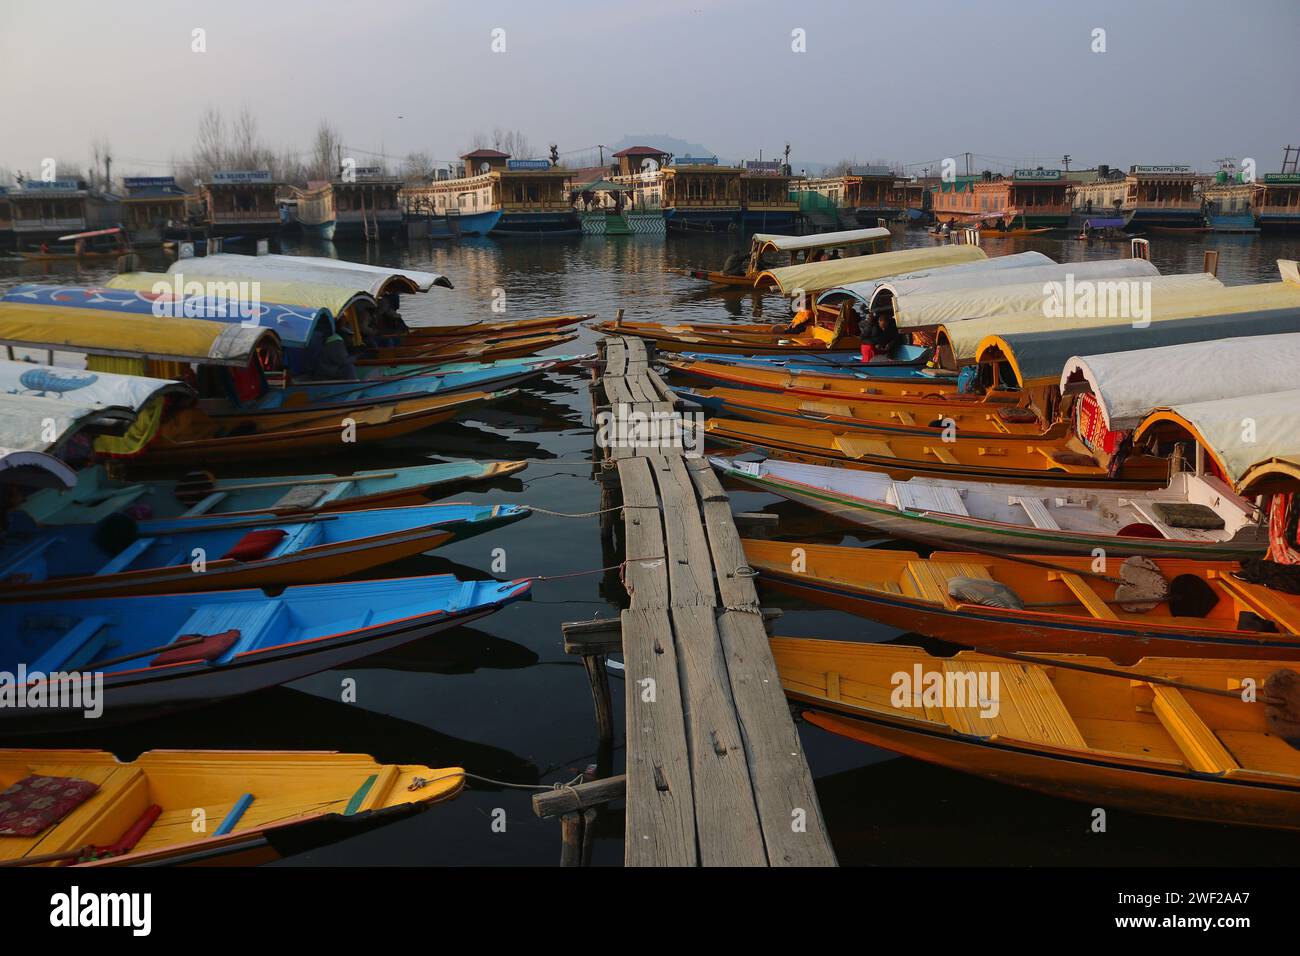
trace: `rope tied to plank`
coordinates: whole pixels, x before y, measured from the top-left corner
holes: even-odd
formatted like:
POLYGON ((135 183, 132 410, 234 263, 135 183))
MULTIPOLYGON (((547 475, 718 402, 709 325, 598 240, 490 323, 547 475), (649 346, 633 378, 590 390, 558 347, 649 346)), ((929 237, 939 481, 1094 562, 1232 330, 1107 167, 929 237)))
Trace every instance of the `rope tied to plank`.
POLYGON ((629 562, 640 561, 657 561, 666 559, 665 554, 660 556, 627 558, 618 564, 594 569, 590 569, 554 575, 539 575, 521 578, 516 580, 533 582, 548 581, 601 573, 618 570, 620 574, 620 580, 624 580, 625 570, 629 562))
MULTIPOLYGON (((561 790, 566 789, 571 790, 584 779, 585 774, 580 774, 571 780, 558 782, 551 784, 526 784, 504 781, 466 771, 462 771, 461 775, 467 779, 505 788, 535 791, 561 790)), ((415 791, 423 788, 446 777, 427 778, 416 776, 406 789, 410 791, 415 791)), ((580 800, 575 791, 575 798, 580 800)))

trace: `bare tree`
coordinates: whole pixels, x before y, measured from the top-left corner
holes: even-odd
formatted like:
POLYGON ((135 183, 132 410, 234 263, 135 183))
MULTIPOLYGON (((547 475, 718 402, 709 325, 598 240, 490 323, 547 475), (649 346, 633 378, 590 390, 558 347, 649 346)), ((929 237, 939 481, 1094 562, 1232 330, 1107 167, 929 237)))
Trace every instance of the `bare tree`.
POLYGON ((407 154, 402 164, 401 171, 402 178, 408 181, 417 181, 424 182, 432 179, 434 174, 435 161, 429 153, 424 151, 416 151, 407 154))
POLYGON ((490 135, 478 131, 473 135, 468 152, 484 148, 489 148, 507 153, 514 158, 538 158, 532 144, 522 132, 517 130, 504 130, 498 127, 493 129, 490 135))
POLYGON ((308 169, 308 179, 332 179, 337 173, 338 158, 341 148, 341 138, 339 133, 326 119, 322 119, 317 127, 308 169))

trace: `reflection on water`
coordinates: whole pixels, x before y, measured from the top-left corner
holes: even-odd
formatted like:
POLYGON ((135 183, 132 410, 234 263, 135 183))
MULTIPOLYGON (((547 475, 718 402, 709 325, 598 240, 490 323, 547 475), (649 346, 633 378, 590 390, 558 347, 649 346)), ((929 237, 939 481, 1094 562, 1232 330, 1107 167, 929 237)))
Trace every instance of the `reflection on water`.
MULTIPOLYGON (((562 652, 560 622, 617 615, 620 598, 616 574, 565 575, 609 566, 595 520, 536 513, 523 522, 392 565, 371 577, 450 572, 465 578, 487 578, 497 548, 504 549, 505 577, 556 576, 535 586, 534 598, 472 625, 282 688, 133 726, 80 732, 60 745, 108 747, 126 758, 151 747, 198 747, 327 749, 371 753, 380 760, 462 767, 482 776, 527 784, 571 779, 595 760, 596 738, 590 694, 582 665, 562 652), (341 702, 343 679, 356 681, 357 703, 341 702)), ((891 755, 800 725, 840 862, 909 864, 1294 863, 1300 837, 1110 813, 1108 834, 1089 833, 1090 807, 1023 792, 891 755)), ((445 273, 456 288, 405 298, 404 313, 415 324, 501 318, 492 303, 504 301, 506 318, 588 311, 607 319, 621 306, 629 319, 779 318, 788 311, 781 300, 733 291, 722 294, 671 270, 720 264, 740 243, 736 237, 709 235, 687 239, 641 236, 367 246, 301 247, 297 251, 445 273)), ((450 500, 526 504, 565 514, 598 510, 599 490, 592 480, 589 399, 585 373, 558 375, 522 387, 521 394, 401 441, 303 465, 303 470, 383 468, 451 458, 528 459, 530 467, 511 477, 456 492, 450 500)), ((364 835, 288 860, 285 864, 553 864, 559 858, 559 825, 533 817, 529 792, 474 783, 459 799, 364 835), (506 810, 506 833, 492 831, 493 810, 506 810)), ((1227 283, 1277 280, 1275 259, 1300 256, 1300 240, 1235 236, 1159 237, 1152 239, 1152 259, 1164 274, 1200 270, 1203 249, 1220 251, 1219 275, 1227 283)), ((784 635, 867 641, 900 640, 893 628, 771 594, 764 603, 786 609, 777 630, 784 635)), ((734 509, 780 514, 779 536, 871 545, 877 539, 769 495, 730 488, 734 509)), ((1127 255, 1127 247, 1057 239, 990 239, 984 242, 990 255, 1034 249, 1063 262, 1127 255)), ((91 284, 112 278, 109 270, 0 261, 0 288, 31 281, 91 284)), ((622 859, 622 811, 602 816, 593 860, 617 865, 622 859)), ((894 248, 933 246, 924 231, 899 232, 894 248)), ((596 339, 586 331, 559 352, 590 351, 596 339)), ((281 473, 285 465, 251 463, 241 471, 281 473)), ((614 682, 615 719, 621 727, 621 684, 614 682)), ((163 271, 167 261, 151 256, 143 267, 163 271)))

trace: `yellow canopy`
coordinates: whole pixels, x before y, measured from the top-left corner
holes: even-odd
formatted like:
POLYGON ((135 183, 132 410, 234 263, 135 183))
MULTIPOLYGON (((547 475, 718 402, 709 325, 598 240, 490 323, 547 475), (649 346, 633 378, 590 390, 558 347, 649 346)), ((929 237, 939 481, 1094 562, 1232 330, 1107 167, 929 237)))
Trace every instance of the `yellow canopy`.
MULTIPOLYGON (((1153 291, 1150 313, 1151 322, 1202 315, 1225 315, 1300 307, 1300 285, 1283 282, 1216 288, 1199 288, 1194 291, 1165 288, 1158 295, 1153 291)), ((957 367, 975 362, 981 341, 991 336, 1107 326, 1133 326, 1134 319, 1127 317, 1101 318, 1048 318, 1039 310, 969 319, 940 326, 936 340, 945 361, 957 367)))
MULTIPOLYGON (((359 302, 374 305, 375 299, 368 291, 347 285, 325 285, 312 282, 295 282, 240 279, 234 276, 192 275, 187 277, 182 269, 175 273, 151 273, 147 272, 125 273, 114 277, 108 284, 109 288, 137 291, 164 291, 187 298, 184 286, 188 283, 232 283, 257 281, 259 298, 264 302, 315 309, 327 308, 333 317, 343 316, 347 310, 359 302)), ((193 290, 194 294, 209 294, 205 291, 193 290)))
POLYGON ((279 337, 273 330, 213 321, 112 313, 96 310, 7 302, 0 302, 0 344, 20 347, 159 360, 246 367, 258 348, 269 348, 279 353, 279 337))
POLYGON ((1294 492, 1300 489, 1300 455, 1290 456, 1269 457, 1255 463, 1248 468, 1236 486, 1238 493, 1246 497, 1283 492, 1294 492))
POLYGON ((949 245, 930 248, 896 251, 783 267, 762 272, 755 280, 756 288, 775 287, 784 295, 792 296, 802 292, 810 294, 841 285, 924 269, 970 262, 987 258, 982 249, 973 245, 949 245))

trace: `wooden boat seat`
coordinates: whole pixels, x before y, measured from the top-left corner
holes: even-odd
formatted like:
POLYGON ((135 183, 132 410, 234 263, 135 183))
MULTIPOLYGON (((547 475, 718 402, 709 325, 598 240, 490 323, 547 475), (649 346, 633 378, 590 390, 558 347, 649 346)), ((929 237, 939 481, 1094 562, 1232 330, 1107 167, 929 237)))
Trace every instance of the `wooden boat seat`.
POLYGON ((847 405, 812 400, 800 402, 799 411, 806 414, 818 416, 836 416, 846 418, 852 417, 852 411, 847 405))
POLYGON ((1092 617, 1103 620, 1118 620, 1117 616, 1106 601, 1101 598, 1080 575, 1069 572, 1061 572, 1053 571, 1048 573, 1048 581, 1061 581, 1080 602, 1092 617))
POLYGON ((902 424, 908 426, 916 426, 915 418, 907 411, 899 409, 893 409, 890 414, 891 418, 898 420, 902 424))
POLYGON ((319 486, 298 486, 290 489, 272 504, 271 510, 308 510, 318 505, 322 500, 332 495, 336 497, 339 492, 353 483, 346 482, 333 489, 327 490, 319 486))
POLYGON ((896 458, 895 454, 887 441, 870 439, 847 435, 838 435, 835 439, 835 444, 846 456, 856 459, 868 457, 896 458))
POLYGON ((155 539, 150 537, 139 537, 94 573, 98 576, 113 574, 121 572, 155 543, 155 539))
POLYGON ((949 578, 960 577, 992 580, 992 576, 987 566, 969 562, 942 562, 918 559, 908 562, 907 569, 901 580, 901 593, 946 607, 952 607, 957 604, 949 595, 947 586, 949 578))
POLYGON ((1208 577, 1218 582, 1228 593, 1248 606, 1250 610, 1274 622, 1291 634, 1300 634, 1300 608, 1288 601, 1281 595, 1261 585, 1250 584, 1234 577, 1229 573, 1210 569, 1208 577))
POLYGON ((923 450, 925 454, 930 454, 944 463, 952 465, 958 464, 958 460, 952 454, 949 450, 941 445, 935 446, 925 446, 923 450))
POLYGON ((210 494, 205 497, 183 513, 182 517, 192 517, 206 514, 213 508, 228 497, 228 492, 217 491, 210 494))
MULTIPOLYGON (((102 616, 87 616, 79 621, 44 652, 27 666, 29 671, 47 674, 64 667, 65 663, 75 655, 84 656, 78 653, 103 631, 108 619, 102 616)), ((95 644, 102 646, 106 638, 100 638, 95 644)))
POLYGON ((1186 757, 1188 766, 1193 770, 1201 773, 1222 774, 1242 768, 1195 711, 1180 691, 1172 687, 1150 684, 1153 695, 1152 710, 1163 727, 1186 757))
POLYGON ((1026 496, 1008 496, 1008 505, 1020 505, 1024 510, 1035 528, 1050 530, 1060 530, 1060 526, 1052 516, 1043 499, 1026 496))
POLYGON ((886 497, 888 502, 901 509, 915 512, 932 511, 961 516, 969 516, 959 489, 929 485, 919 485, 906 482, 892 482, 886 497))
POLYGON ((265 632, 278 622, 280 617, 289 613, 282 600, 273 599, 263 602, 244 604, 200 604, 177 632, 182 635, 198 634, 203 635, 218 634, 233 629, 240 631, 239 639, 222 655, 211 663, 224 664, 257 642, 265 632))
POLYGON ((988 663, 972 667, 973 662, 956 659, 944 660, 944 673, 964 674, 974 670, 996 671, 999 675, 998 698, 998 714, 982 715, 973 707, 944 709, 944 717, 959 732, 985 737, 993 736, 1086 751, 1088 744, 1043 667, 1014 664, 988 663))

